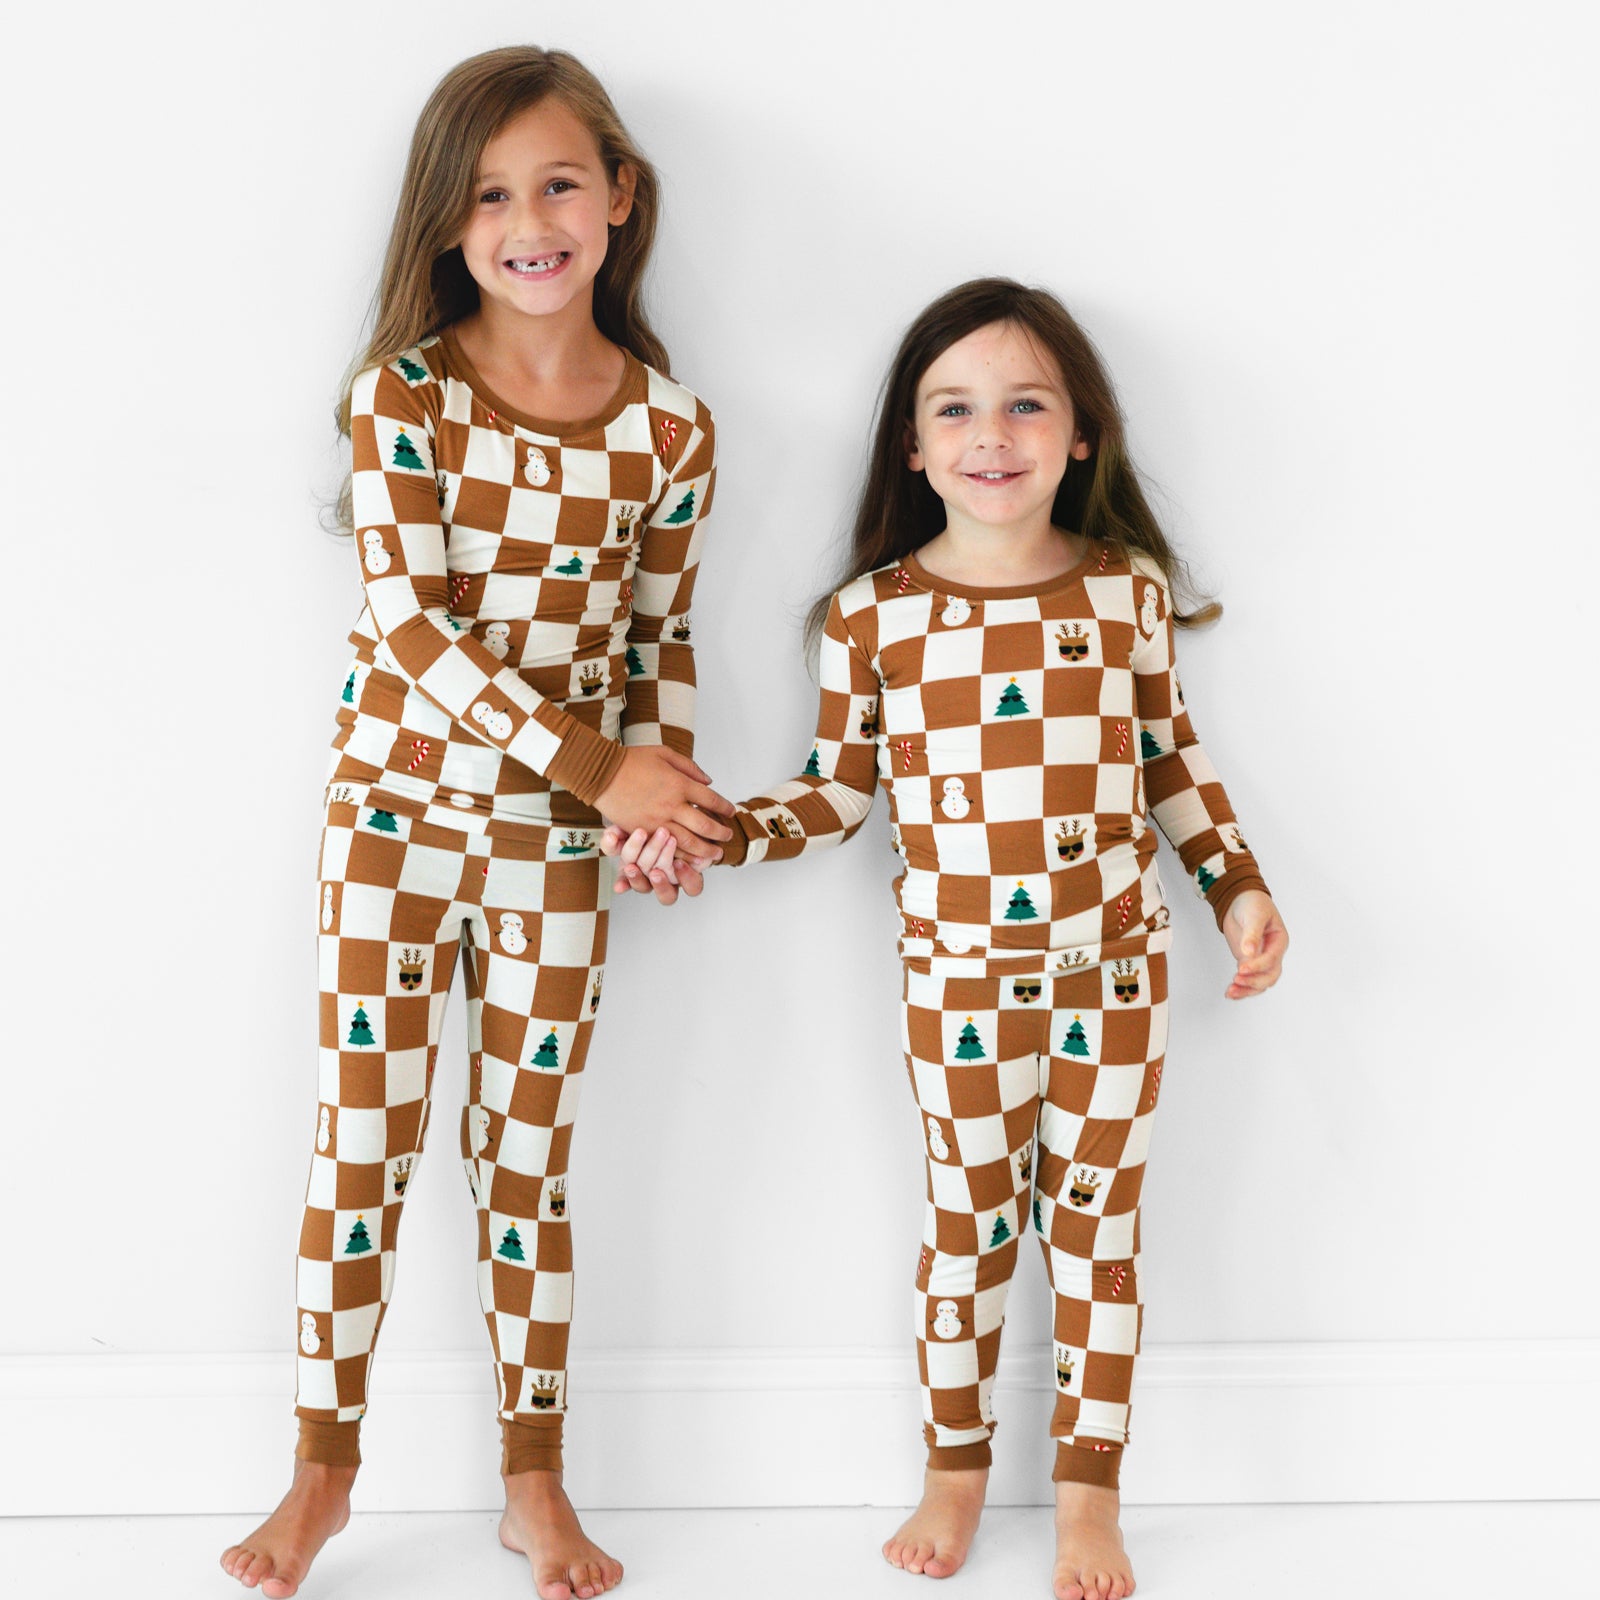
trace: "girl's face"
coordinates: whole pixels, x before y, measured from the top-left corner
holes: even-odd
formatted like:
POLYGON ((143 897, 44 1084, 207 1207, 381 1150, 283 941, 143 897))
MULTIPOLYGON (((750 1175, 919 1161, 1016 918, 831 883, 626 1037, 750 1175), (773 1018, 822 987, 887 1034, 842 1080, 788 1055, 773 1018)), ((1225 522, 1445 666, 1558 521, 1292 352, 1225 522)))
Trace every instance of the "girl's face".
POLYGON ((909 468, 926 472, 929 483, 944 502, 951 526, 976 524, 995 529, 1032 529, 1049 524, 1050 511, 1069 459, 1087 459, 1090 447, 1077 433, 1073 408, 1057 364, 1022 330, 1007 322, 983 326, 947 348, 925 371, 917 386, 909 468))
POLYGON ((586 306, 592 302, 591 285, 606 255, 609 225, 620 225, 631 212, 635 173, 624 164, 612 186, 593 135, 560 98, 549 96, 507 122, 485 145, 477 169, 474 211, 460 242, 466 266, 483 294, 485 311, 494 306, 521 315, 548 316, 563 310, 581 297, 586 306))

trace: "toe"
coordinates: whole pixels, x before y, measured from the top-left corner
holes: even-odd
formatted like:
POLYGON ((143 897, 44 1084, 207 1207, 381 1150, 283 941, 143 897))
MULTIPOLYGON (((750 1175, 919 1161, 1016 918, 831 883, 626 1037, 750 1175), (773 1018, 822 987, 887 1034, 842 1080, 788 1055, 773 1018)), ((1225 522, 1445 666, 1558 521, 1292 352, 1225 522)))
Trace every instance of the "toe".
POLYGON ((605 1585, 608 1590, 621 1582, 624 1570, 621 1563, 611 1558, 606 1558, 602 1564, 605 1585))
POLYGON ((536 1570, 536 1588, 541 1600, 572 1600, 572 1591, 568 1583, 566 1573, 560 1565, 555 1563, 547 1563, 536 1570))
POLYGON ((272 1575, 273 1565, 269 1557, 259 1553, 252 1553, 249 1560, 236 1575, 241 1583, 248 1587, 253 1588, 272 1575))

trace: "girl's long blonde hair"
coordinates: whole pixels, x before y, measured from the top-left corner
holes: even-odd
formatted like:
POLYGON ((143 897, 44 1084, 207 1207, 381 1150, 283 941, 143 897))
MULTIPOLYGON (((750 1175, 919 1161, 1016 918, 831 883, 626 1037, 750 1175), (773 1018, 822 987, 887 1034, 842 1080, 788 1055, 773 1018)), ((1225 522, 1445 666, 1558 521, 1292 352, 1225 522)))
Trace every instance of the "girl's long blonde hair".
MULTIPOLYGON (((923 311, 906 331, 884 384, 866 476, 856 509, 845 572, 834 588, 915 551, 945 528, 945 508, 923 473, 911 471, 906 457, 913 438, 917 385, 935 359, 956 342, 983 327, 1002 322, 1019 328, 1058 364, 1072 403, 1078 430, 1091 446, 1087 461, 1070 460, 1051 512, 1055 525, 1107 543, 1118 554, 1142 553, 1164 573, 1174 597, 1173 621, 1180 627, 1194 627, 1220 618, 1222 606, 1197 595, 1185 564, 1172 548, 1150 506, 1127 447, 1125 423, 1110 377, 1091 339, 1053 294, 999 277, 971 280, 947 292, 923 311)), ((816 601, 806 621, 807 645, 817 640, 833 591, 816 601)))
MULTIPOLYGON (((632 209, 624 223, 611 229, 606 255, 594 282, 593 317, 602 334, 661 372, 669 372, 668 352, 646 316, 641 288, 657 229, 661 201, 657 172, 635 144, 599 80, 570 53, 531 46, 507 46, 460 62, 438 83, 422 111, 414 131, 379 284, 370 339, 346 374, 336 415, 341 435, 349 435, 351 385, 359 372, 383 364, 476 309, 480 296, 458 246, 475 204, 474 179, 484 146, 509 120, 554 94, 592 133, 611 184, 625 163, 637 174, 632 209)), ((340 526, 350 529, 348 481, 337 512, 340 526)))

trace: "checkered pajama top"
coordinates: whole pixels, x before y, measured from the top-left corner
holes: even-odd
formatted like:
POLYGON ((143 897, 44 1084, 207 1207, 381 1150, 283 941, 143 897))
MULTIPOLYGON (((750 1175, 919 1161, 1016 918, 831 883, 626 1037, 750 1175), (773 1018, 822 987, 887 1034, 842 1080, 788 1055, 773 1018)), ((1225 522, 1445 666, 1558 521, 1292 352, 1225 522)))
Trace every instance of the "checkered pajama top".
POLYGON ((832 598, 821 646, 819 728, 806 772, 741 806, 726 861, 780 860, 844 841, 862 825, 878 781, 888 793, 894 846, 906 865, 897 885, 903 960, 916 971, 987 976, 1080 966, 1166 948, 1170 937, 1148 808, 1219 920, 1238 892, 1265 886, 1215 772, 1193 733, 1176 672, 1169 591, 1156 565, 1094 545, 1079 568, 1039 586, 977 589, 936 580, 911 556, 856 579, 832 598))
POLYGON ((693 754, 694 675, 688 615, 703 528, 715 481, 713 418, 696 395, 628 354, 622 384, 600 416, 563 426, 520 413, 491 395, 448 330, 356 379, 352 395, 353 517, 366 604, 350 638, 357 652, 339 707, 329 782, 369 786, 367 804, 458 829, 517 837, 556 824, 596 824, 594 804, 621 764, 623 745, 656 743, 693 754))

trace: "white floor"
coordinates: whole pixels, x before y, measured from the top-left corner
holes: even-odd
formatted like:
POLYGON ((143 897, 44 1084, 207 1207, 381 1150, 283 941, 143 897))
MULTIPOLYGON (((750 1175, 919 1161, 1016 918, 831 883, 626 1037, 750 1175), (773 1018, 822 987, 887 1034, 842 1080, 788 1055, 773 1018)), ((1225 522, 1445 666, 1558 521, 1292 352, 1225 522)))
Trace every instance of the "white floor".
MULTIPOLYGON (((1507 1593, 1547 1600, 1595 1600, 1600 1594, 1600 1502, 1292 1506, 1134 1507, 1124 1514, 1141 1600, 1346 1599, 1354 1592, 1432 1600, 1507 1593)), ((884 1565, 877 1546, 897 1521, 893 1511, 852 1509, 603 1512, 585 1519, 591 1533, 629 1565, 622 1592, 633 1600, 876 1600, 913 1600, 925 1592, 954 1600, 1049 1596, 1050 1531, 1045 1509, 998 1508, 990 1512, 966 1570, 936 1588, 884 1565)), ((0 1520, 0 1561, 5 1593, 33 1600, 157 1600, 240 1593, 215 1563, 223 1547, 249 1530, 247 1518, 193 1517, 16 1518, 0 1520)), ((497 1545, 492 1514, 361 1514, 328 1546, 302 1592, 310 1600, 495 1600, 532 1594, 526 1564, 497 1545)))

